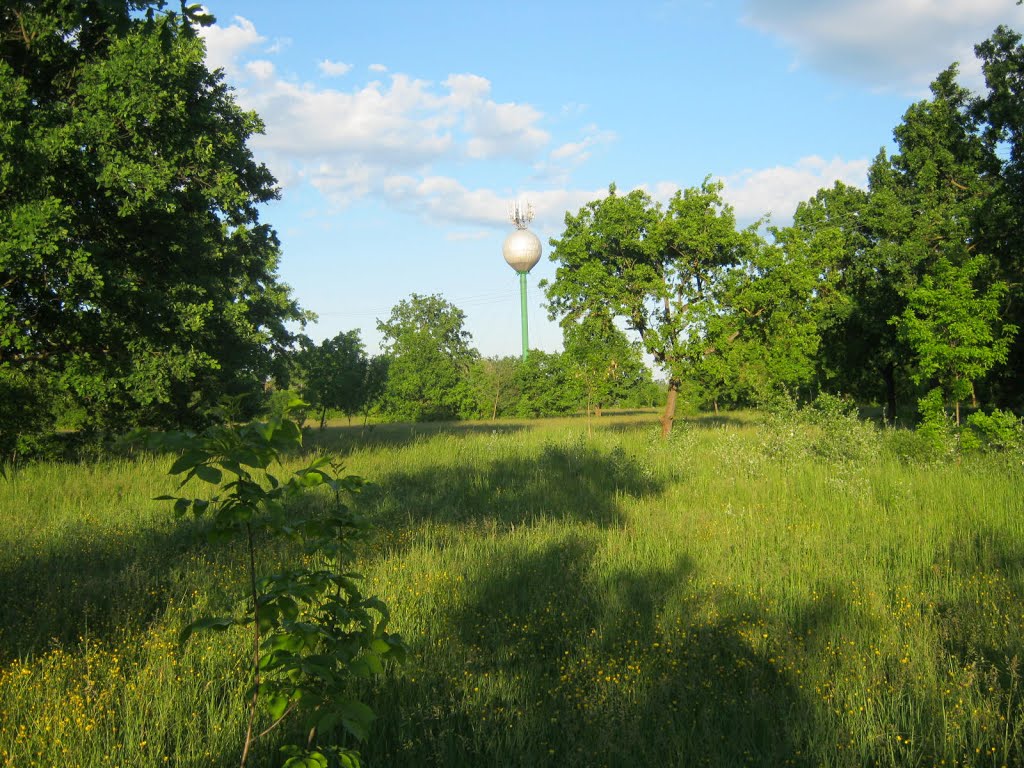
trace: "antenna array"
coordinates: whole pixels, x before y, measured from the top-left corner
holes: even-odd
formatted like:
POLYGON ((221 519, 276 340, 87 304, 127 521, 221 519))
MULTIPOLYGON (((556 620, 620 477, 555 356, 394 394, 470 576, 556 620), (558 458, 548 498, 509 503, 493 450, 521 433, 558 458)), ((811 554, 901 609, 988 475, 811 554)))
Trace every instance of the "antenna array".
POLYGON ((520 230, 525 230, 534 217, 534 210, 532 204, 528 203, 524 207, 522 203, 517 201, 508 205, 508 220, 512 223, 520 230))

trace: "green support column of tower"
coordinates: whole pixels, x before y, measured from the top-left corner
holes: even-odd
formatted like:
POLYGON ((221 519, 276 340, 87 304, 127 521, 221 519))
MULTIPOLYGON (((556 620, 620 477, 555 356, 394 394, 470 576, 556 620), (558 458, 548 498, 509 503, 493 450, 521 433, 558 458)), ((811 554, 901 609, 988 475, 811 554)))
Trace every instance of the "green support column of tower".
POLYGON ((528 354, 528 323, 527 300, 527 272, 519 272, 520 283, 521 303, 522 352, 522 359, 526 361, 528 354))
POLYGON ((540 240, 526 228, 533 217, 533 208, 528 204, 525 208, 516 202, 509 210, 509 219, 517 229, 507 237, 503 245, 503 255, 507 263, 519 274, 521 299, 522 355, 523 360, 527 359, 529 346, 528 337, 527 287, 527 274, 539 261, 542 250, 540 240))

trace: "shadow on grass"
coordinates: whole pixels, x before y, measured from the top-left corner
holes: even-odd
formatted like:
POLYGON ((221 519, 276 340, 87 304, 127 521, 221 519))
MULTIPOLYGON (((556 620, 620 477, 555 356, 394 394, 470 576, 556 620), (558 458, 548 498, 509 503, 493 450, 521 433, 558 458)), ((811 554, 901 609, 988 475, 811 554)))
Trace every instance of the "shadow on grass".
POLYGON ((1020 679, 1011 679, 1013 675, 1019 675, 1018 660, 1024 659, 1024 635, 1020 633, 1019 607, 1024 604, 1024 546, 1003 532, 990 529, 980 529, 963 535, 950 542, 945 553, 940 553, 925 580, 933 579, 940 587, 933 607, 922 606, 935 614, 945 650, 963 666, 975 662, 998 670, 1002 692, 1012 694, 1012 685, 1020 686, 1020 679), (940 589, 951 581, 958 586, 947 600, 940 589))
POLYGON ((541 520, 567 520, 604 527, 619 525, 624 521, 620 504, 624 497, 636 498, 661 493, 664 485, 622 449, 603 450, 582 441, 563 445, 547 444, 534 458, 498 457, 486 463, 479 461, 464 467, 444 466, 391 474, 365 496, 379 528, 393 532, 425 522, 448 524, 488 524, 503 528, 520 526, 541 520))
POLYGON ((475 435, 505 434, 516 433, 530 428, 529 424, 513 422, 492 422, 451 421, 447 422, 399 423, 380 423, 363 426, 355 423, 351 425, 331 425, 322 430, 315 426, 303 428, 306 446, 345 454, 355 448, 396 448, 440 435, 467 437, 475 435))
POLYGON ((762 619, 754 607, 729 596, 730 611, 719 613, 711 596, 697 594, 692 585, 693 563, 683 555, 670 565, 603 573, 594 540, 570 533, 536 548, 517 539, 466 579, 466 594, 414 648, 419 668, 381 684, 371 697, 381 721, 365 751, 369 764, 459 766, 752 766, 812 765, 804 744, 814 709, 790 674, 774 665, 768 649, 755 651, 740 630, 762 619))
POLYGON ((48 551, 36 554, 17 553, 0 563, 0 661, 40 653, 54 647, 72 647, 87 641, 103 640, 144 626, 165 612, 169 601, 180 590, 181 562, 190 553, 211 553, 199 522, 187 519, 175 527, 163 526, 158 530, 122 535, 110 530, 100 535, 83 525, 81 529, 69 532, 48 551))

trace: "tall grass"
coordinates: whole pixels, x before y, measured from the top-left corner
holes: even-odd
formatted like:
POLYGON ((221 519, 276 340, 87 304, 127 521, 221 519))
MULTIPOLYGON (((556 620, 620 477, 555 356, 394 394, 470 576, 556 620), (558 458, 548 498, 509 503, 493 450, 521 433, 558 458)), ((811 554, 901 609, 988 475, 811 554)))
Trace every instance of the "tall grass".
MULTIPOLYGON (((411 662, 361 691, 380 717, 362 753, 370 766, 881 765, 1024 765, 1019 659, 1024 645, 1024 482, 1020 467, 993 458, 943 464, 906 461, 906 435, 765 422, 751 415, 685 420, 667 443, 658 438, 655 416, 634 414, 585 422, 577 419, 439 427, 332 428, 314 441, 345 454, 348 470, 375 482, 358 502, 379 525, 358 566, 413 649, 411 662)), ((217 766, 237 762, 243 716, 243 638, 205 636, 180 650, 173 639, 184 622, 223 603, 242 575, 240 552, 208 545, 196 524, 172 520, 169 509, 149 500, 172 489, 165 457, 82 466, 37 465, 0 485, 0 766, 217 766)), ((275 756, 270 744, 259 755, 268 766, 275 756)))

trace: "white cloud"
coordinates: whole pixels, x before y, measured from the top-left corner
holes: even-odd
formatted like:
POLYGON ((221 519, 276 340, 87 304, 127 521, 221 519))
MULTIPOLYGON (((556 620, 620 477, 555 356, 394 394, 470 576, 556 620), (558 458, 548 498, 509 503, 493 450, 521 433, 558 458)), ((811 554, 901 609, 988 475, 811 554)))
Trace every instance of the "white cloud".
MULTIPOLYGON (((474 73, 454 73, 438 84, 397 72, 345 87, 326 87, 321 80, 306 81, 280 74, 266 55, 265 40, 248 20, 237 16, 228 27, 213 26, 204 31, 212 61, 228 70, 239 104, 262 115, 267 132, 252 139, 253 148, 285 186, 305 183, 320 194, 331 212, 368 197, 429 219, 467 227, 451 236, 459 239, 483 236, 480 230, 506 229, 505 210, 512 199, 530 200, 537 212, 536 228, 560 229, 565 213, 607 193, 603 190, 571 190, 567 173, 586 160, 595 147, 614 140, 614 134, 586 125, 579 140, 552 147, 552 138, 544 126, 549 117, 531 104, 495 98, 491 81, 474 73), (538 167, 553 167, 562 173, 557 190, 551 176, 530 190, 491 188, 463 181, 462 172, 487 179, 494 161, 520 165, 525 176, 538 167)), ((323 75, 352 74, 351 65, 326 59, 312 62, 323 75)), ((377 73, 388 72, 384 65, 374 64, 368 68, 377 73)))
POLYGON ((551 136, 536 125, 544 116, 530 105, 515 103, 498 103, 489 98, 491 84, 487 79, 471 74, 450 75, 442 84, 450 90, 446 101, 453 112, 461 114, 464 128, 470 136, 466 144, 466 153, 470 158, 483 159, 499 156, 511 156, 527 158, 535 154, 549 142, 551 136))
POLYGON ((1024 19, 1024 11, 1007 0, 864 0, 858 2, 821 2, 817 0, 746 0, 745 22, 780 39, 796 53, 795 65, 807 65, 883 90, 920 93, 937 74, 955 61, 959 61, 969 84, 977 86, 979 69, 974 59, 973 45, 989 36, 999 23, 1020 24, 1024 19))
POLYGON ((817 156, 810 156, 801 159, 791 166, 778 166, 762 169, 749 169, 721 178, 724 184, 723 197, 733 206, 737 219, 741 222, 753 221, 767 214, 771 214, 773 223, 784 224, 792 217, 798 203, 807 200, 823 187, 831 187, 837 180, 855 186, 866 186, 869 163, 867 159, 847 161, 837 157, 827 161, 817 156))
POLYGON ((592 148, 613 142, 617 137, 613 131, 603 131, 593 126, 587 127, 590 132, 582 141, 565 143, 550 152, 550 159, 557 161, 569 162, 573 164, 578 164, 590 158, 592 148))
POLYGON ((219 68, 230 74, 237 73, 237 60, 244 51, 267 40, 257 32, 253 23, 241 16, 234 16, 232 24, 225 26, 217 24, 201 28, 199 32, 205 43, 207 52, 206 60, 208 68, 212 71, 219 68))
POLYGON ((282 37, 280 38, 275 38, 272 44, 265 49, 265 53, 272 55, 280 53, 288 48, 292 45, 293 41, 290 37, 282 37))
POLYGON ((254 60, 246 63, 245 68, 246 72, 259 80, 266 80, 271 78, 275 73, 275 67, 273 63, 267 60, 254 60))
POLYGON ((417 181, 409 179, 386 180, 384 186, 388 198, 393 204, 422 214, 434 219, 463 224, 502 228, 508 228, 506 213, 509 203, 514 200, 528 201, 533 207, 535 214, 533 229, 554 232, 561 228, 566 211, 576 211, 588 202, 605 197, 608 190, 549 189, 521 190, 502 192, 486 188, 468 188, 455 178, 443 176, 430 176, 417 181))
POLYGON ((342 62, 337 62, 325 59, 318 62, 318 68, 323 75, 331 77, 338 76, 342 76, 346 74, 352 69, 352 65, 342 62))

